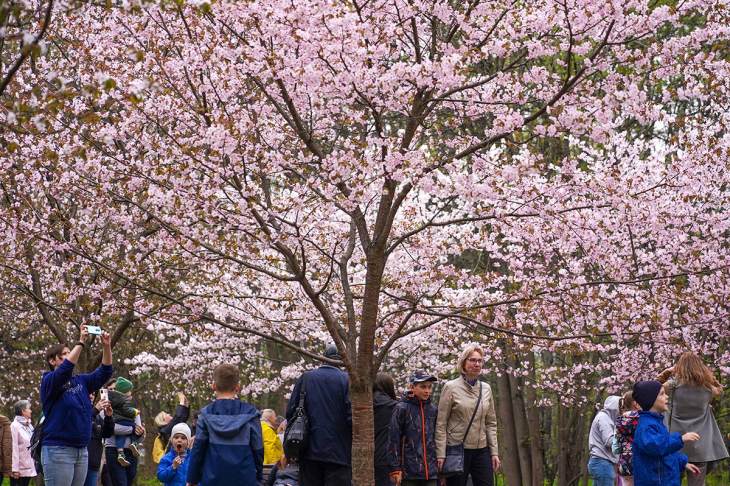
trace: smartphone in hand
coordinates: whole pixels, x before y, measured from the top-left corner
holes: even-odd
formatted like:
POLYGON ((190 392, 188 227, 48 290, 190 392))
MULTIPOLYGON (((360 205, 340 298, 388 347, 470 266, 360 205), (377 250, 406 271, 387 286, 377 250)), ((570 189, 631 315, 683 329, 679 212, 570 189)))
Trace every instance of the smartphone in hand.
POLYGON ((88 325, 86 327, 88 334, 93 335, 101 335, 102 333, 102 329, 98 326, 94 326, 88 325))
POLYGON ((106 401, 108 401, 108 390, 104 388, 103 388, 99 390, 100 394, 100 399, 106 401))

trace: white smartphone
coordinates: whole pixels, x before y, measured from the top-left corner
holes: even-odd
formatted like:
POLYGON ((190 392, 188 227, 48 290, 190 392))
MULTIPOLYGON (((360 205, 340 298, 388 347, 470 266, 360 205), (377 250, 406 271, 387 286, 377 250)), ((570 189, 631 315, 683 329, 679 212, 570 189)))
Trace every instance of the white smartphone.
POLYGON ((91 335, 100 335, 102 334, 102 330, 99 326, 95 326, 87 325, 86 328, 87 328, 87 332, 91 335))
POLYGON ((108 390, 104 388, 103 388, 101 389, 100 390, 100 399, 106 401, 108 401, 108 390))

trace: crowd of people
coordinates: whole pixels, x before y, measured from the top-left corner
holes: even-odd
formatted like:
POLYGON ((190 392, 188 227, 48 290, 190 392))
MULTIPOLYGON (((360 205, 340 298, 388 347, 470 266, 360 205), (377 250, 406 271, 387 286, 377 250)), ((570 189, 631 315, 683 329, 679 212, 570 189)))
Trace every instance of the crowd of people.
MULTIPOLYGON (((155 416, 156 436, 152 453, 159 481, 166 486, 226 485, 279 486, 346 486, 351 483, 352 451, 352 411, 347 373, 329 363, 304 373, 295 383, 284 418, 271 409, 260 410, 238 398, 241 388, 239 370, 235 365, 223 364, 215 368, 211 386, 216 399, 192 415, 184 393, 178 393, 178 405, 173 415, 163 411, 155 416)), ((41 474, 45 486, 132 486, 136 476, 142 440, 147 432, 132 398, 134 383, 121 375, 113 379, 112 356, 109 334, 101 333, 102 364, 90 374, 73 374, 89 335, 84 327, 75 346, 51 346, 45 357, 49 370, 42 375, 40 391, 43 420, 33 429, 31 402, 24 400, 15 403, 13 420, 0 416, 0 475, 10 476, 11 486, 28 486, 31 479, 41 474)), ((494 473, 500 469, 495 402, 490 385, 480 379, 485 357, 480 346, 468 345, 456 363, 457 378, 443 384, 437 404, 431 400, 437 378, 425 369, 412 372, 405 392, 398 397, 394 380, 388 373, 378 373, 373 386, 375 486, 494 486, 494 473)), ((680 486, 682 473, 688 473, 689 486, 700 486, 714 463, 729 456, 709 404, 723 389, 699 357, 687 352, 653 381, 639 381, 623 397, 609 396, 590 429, 588 470, 595 486, 634 485, 680 486)), ((323 353, 333 364, 341 360, 336 347, 330 344, 323 353)))
POLYGON ((593 420, 589 437, 590 458, 587 469, 595 486, 679 486, 685 474, 688 486, 704 486, 707 474, 718 461, 728 458, 728 451, 710 405, 711 400, 721 394, 722 387, 711 371, 695 353, 687 352, 681 355, 674 366, 663 371, 656 380, 640 381, 634 384, 633 389, 622 396, 610 396, 605 400, 604 407, 593 420))

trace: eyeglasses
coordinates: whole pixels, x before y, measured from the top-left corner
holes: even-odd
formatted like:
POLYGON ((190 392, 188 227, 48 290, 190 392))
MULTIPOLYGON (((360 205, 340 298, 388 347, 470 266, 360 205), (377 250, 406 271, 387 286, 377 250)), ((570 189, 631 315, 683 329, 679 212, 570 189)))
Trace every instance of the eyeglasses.
POLYGON ((477 358, 469 358, 466 360, 470 363, 477 364, 481 364, 485 361, 483 359, 477 358))

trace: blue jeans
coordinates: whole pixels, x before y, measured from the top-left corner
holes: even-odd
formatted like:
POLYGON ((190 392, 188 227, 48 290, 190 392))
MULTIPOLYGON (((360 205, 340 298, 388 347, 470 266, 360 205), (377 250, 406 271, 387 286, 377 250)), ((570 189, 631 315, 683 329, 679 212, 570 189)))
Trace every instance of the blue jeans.
POLYGON ((129 466, 125 467, 120 465, 117 460, 117 449, 112 447, 106 447, 105 450, 106 462, 106 466, 109 471, 110 476, 113 486, 132 486, 133 483, 136 476, 138 462, 137 458, 132 455, 131 451, 125 448, 125 455, 130 464, 129 466))
POLYGON ((99 471, 88 470, 84 486, 97 486, 97 481, 99 473, 99 471))
MULTIPOLYGON (((129 438, 131 442, 136 442, 137 437, 134 435, 114 435, 115 444, 117 449, 124 449, 126 444, 127 439, 129 438)), ((115 420, 115 425, 121 425, 131 427, 135 427, 135 421, 130 419, 123 419, 119 420, 115 420)))
POLYGON ((44 482, 45 486, 83 486, 86 478, 88 463, 88 452, 86 447, 81 448, 61 446, 43 446, 41 452, 41 461, 44 473, 44 482))
POLYGON ((592 455, 588 463, 588 472, 593 481, 593 486, 614 486, 615 478, 615 470, 614 465, 611 461, 593 456, 592 455))

